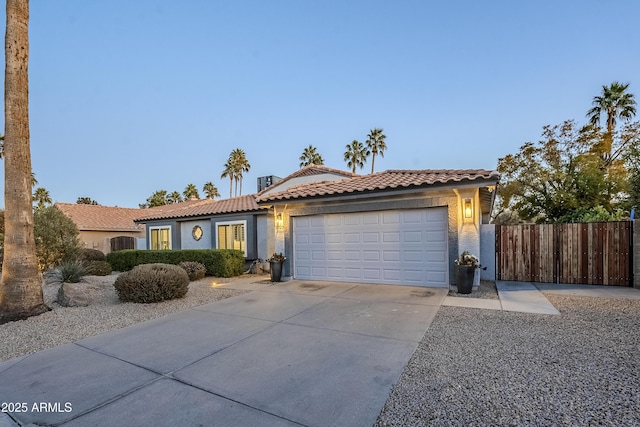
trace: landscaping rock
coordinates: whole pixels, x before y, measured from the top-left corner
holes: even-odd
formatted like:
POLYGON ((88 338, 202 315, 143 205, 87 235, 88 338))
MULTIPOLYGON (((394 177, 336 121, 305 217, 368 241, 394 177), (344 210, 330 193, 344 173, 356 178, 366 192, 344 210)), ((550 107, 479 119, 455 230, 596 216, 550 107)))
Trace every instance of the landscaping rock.
POLYGON ((84 282, 80 282, 78 283, 63 283, 58 290, 57 301, 61 306, 70 307, 84 307, 89 305, 99 297, 102 291, 102 287, 98 285, 84 282))

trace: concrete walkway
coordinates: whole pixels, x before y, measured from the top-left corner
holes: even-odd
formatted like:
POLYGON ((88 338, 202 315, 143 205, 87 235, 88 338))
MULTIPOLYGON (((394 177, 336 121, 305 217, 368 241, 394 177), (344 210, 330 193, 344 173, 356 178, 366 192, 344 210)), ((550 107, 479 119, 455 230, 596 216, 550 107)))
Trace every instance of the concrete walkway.
POLYGON ((561 313, 550 303, 545 294, 595 297, 608 298, 619 298, 640 300, 640 290, 628 287, 585 285, 536 283, 524 282, 497 281, 496 283, 499 299, 460 298, 460 297, 447 296, 441 305, 450 306, 498 310, 542 314, 557 315, 561 313))
POLYGON ((366 426, 374 423, 390 392, 436 314, 447 293, 446 289, 338 283, 292 281, 271 286, 247 281, 224 286, 255 291, 23 357, 0 363, 0 401, 19 404, 6 408, 10 413, 0 413, 0 426, 32 425, 97 426, 157 426, 198 425, 243 426, 366 426))

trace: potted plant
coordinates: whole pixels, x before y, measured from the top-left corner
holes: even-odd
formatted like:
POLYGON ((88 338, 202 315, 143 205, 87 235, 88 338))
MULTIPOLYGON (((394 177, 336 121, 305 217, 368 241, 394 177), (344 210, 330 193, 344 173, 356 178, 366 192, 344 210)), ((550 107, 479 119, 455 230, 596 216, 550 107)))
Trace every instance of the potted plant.
POLYGON ((286 259, 286 257, 281 253, 274 253, 270 259, 266 260, 269 262, 270 266, 271 282, 280 282, 282 273, 282 266, 286 259))
POLYGON ((456 268, 456 282, 459 294, 468 294, 472 291, 475 273, 477 269, 481 268, 478 258, 467 251, 465 251, 455 260, 456 268))

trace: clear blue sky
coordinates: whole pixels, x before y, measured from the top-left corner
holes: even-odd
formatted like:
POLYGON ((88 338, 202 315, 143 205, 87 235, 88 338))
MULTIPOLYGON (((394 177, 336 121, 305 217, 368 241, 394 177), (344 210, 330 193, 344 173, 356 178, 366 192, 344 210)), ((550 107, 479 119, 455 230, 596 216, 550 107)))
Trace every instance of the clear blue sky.
POLYGON ((69 0, 31 0, 30 113, 32 162, 38 183, 49 191, 54 201, 74 203, 79 196, 91 197, 104 205, 136 207, 156 190, 181 191, 193 182, 199 189, 209 180, 228 198, 228 180, 219 178, 230 150, 242 147, 252 167, 244 181, 243 194, 255 192, 257 176, 274 175, 283 177, 297 170, 302 149, 310 144, 316 146, 329 167, 347 169, 342 155, 352 139, 365 140, 370 128, 383 127, 389 147, 383 158, 376 158, 376 172, 388 169, 496 168, 498 158, 517 151, 524 142, 538 140, 543 125, 575 119, 582 123, 593 98, 611 81, 631 82, 630 91, 640 96, 640 3, 636 0, 603 2, 594 0, 556 1, 315 1, 119 0, 99 1, 69 0))

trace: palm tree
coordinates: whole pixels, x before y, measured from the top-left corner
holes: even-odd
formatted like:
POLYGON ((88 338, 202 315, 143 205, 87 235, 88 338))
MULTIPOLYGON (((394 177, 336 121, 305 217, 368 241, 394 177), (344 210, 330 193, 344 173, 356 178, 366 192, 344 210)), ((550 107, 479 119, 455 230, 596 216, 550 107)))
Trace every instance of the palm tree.
POLYGON ((302 154, 299 159, 300 161, 300 169, 310 164, 323 165, 324 161, 321 155, 317 151, 316 147, 310 145, 305 148, 302 154))
MULTIPOLYGON (((239 195, 242 196, 242 187, 243 173, 249 171, 251 166, 246 158, 245 152, 242 149, 238 148, 231 152, 230 156, 233 160, 234 168, 235 171, 236 187, 237 190, 238 182, 240 188, 239 195)), ((237 192, 236 190, 236 195, 238 195, 237 192)))
POLYGON ((233 197, 232 196, 233 181, 235 177, 234 165, 230 156, 225 163, 223 173, 221 174, 221 178, 229 177, 230 181, 230 189, 229 198, 233 197))
POLYGON ((614 82, 609 86, 602 86, 602 95, 595 96, 592 103, 593 107, 587 112, 587 116, 593 126, 599 127, 601 119, 601 115, 606 114, 606 131, 604 138, 603 154, 607 159, 611 154, 613 139, 613 133, 616 125, 617 119, 630 119, 636 115, 636 102, 633 94, 626 92, 629 86, 629 83, 622 84, 618 82, 614 82))
POLYGON ((372 157, 372 164, 371 173, 374 173, 374 167, 375 159, 376 155, 381 155, 379 156, 384 157, 384 152, 387 148, 385 140, 387 136, 382 133, 382 129, 374 128, 376 129, 371 130, 369 134, 366 142, 367 148, 370 152, 372 157))
POLYGON ((183 192, 184 200, 188 200, 193 198, 198 199, 200 198, 199 195, 197 188, 194 184, 188 184, 184 191, 183 192))
POLYGON ((5 232, 3 270, 0 285, 0 323, 22 319, 40 314, 49 310, 44 303, 41 278, 39 274, 34 237, 34 225, 32 203, 31 169, 28 93, 28 68, 29 46, 28 30, 29 16, 29 0, 6 0, 5 82, 4 104, 5 108, 5 139, 3 147, 5 159, 5 232))
POLYGON ((347 163, 347 167, 352 168, 352 172, 355 173, 356 167, 363 168, 367 158, 370 154, 366 147, 360 142, 354 139, 351 144, 346 144, 346 150, 344 154, 344 159, 347 163))
POLYGON ((210 182, 205 183, 203 187, 203 191, 206 195, 207 193, 207 198, 212 199, 216 197, 220 197, 220 194, 216 186, 211 182, 210 182))
POLYGON ((49 193, 46 189, 42 187, 38 187, 33 194, 33 203, 36 203, 36 208, 41 208, 52 205, 52 200, 49 193))
POLYGON ((166 204, 172 204, 179 203, 183 201, 182 195, 177 191, 174 191, 166 195, 165 200, 166 200, 166 204))

